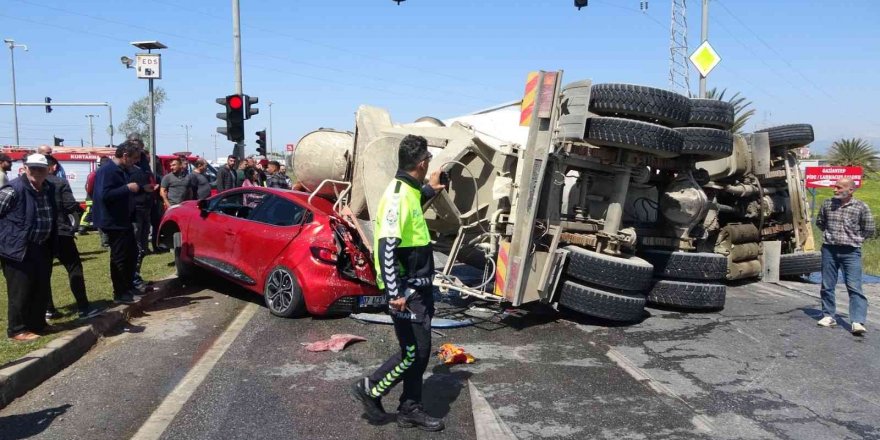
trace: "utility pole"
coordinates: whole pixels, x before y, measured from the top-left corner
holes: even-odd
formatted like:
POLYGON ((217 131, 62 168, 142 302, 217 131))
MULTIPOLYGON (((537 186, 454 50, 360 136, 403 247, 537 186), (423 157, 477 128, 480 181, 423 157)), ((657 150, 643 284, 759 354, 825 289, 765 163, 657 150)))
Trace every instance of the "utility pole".
POLYGON ((11 65, 12 92, 13 96, 13 110, 14 122, 15 142, 16 146, 20 145, 18 120, 17 115, 17 105, 16 86, 15 73, 14 54, 14 50, 16 47, 20 47, 24 49, 24 51, 28 51, 27 46, 22 44, 15 44, 14 39, 4 39, 4 41, 10 49, 11 65))
POLYGON ((268 102, 269 114, 268 137, 268 144, 269 150, 268 150, 270 154, 273 153, 272 130, 272 108, 273 102, 269 101, 271 102, 268 102))
MULTIPOLYGON (((701 37, 701 44, 708 41, 708 14, 709 0, 702 0, 702 14, 701 37)), ((706 98, 707 88, 707 81, 706 77, 701 75, 699 85, 699 98, 706 98)))
MULTIPOLYGON (((241 56, 241 42, 240 15, 239 0, 232 0, 233 30, 233 55, 235 79, 235 92, 239 95, 243 95, 241 56)), ((243 140, 235 144, 233 154, 239 158, 244 157, 244 152, 245 144, 243 140)))
POLYGON ((672 15, 670 29, 670 58, 669 85, 670 89, 686 96, 692 96, 691 93, 689 79, 691 66, 688 59, 689 53, 687 36, 688 32, 687 15, 687 7, 686 0, 672 0, 672 15))
POLYGON ((89 119, 90 144, 90 146, 94 147, 95 146, 94 141, 94 135, 93 118, 95 117, 99 117, 99 115, 88 114, 84 116, 89 119))
POLYGON ((181 127, 185 129, 186 135, 186 142, 185 140, 186 147, 186 151, 189 152, 190 151, 189 140, 189 131, 192 126, 193 125, 180 125, 181 127))
POLYGON ((219 156, 217 140, 218 134, 214 133, 216 134, 212 134, 213 139, 214 143, 215 161, 215 162, 219 163, 219 156))

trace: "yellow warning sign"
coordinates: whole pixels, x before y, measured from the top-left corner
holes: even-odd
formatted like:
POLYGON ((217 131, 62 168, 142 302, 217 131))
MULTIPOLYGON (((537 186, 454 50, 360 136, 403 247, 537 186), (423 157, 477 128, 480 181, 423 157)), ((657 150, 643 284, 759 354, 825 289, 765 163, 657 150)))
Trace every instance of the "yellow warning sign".
POLYGON ((702 77, 707 77, 710 72, 720 63, 721 58, 708 41, 704 41, 690 56, 690 60, 700 73, 702 77))

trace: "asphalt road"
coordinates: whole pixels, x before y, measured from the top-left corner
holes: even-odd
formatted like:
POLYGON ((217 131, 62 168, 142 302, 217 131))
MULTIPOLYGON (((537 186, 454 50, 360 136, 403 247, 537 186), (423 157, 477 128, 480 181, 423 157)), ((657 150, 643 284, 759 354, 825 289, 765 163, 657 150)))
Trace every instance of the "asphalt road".
MULTIPOLYGON (((345 318, 284 320, 270 316, 257 297, 224 284, 184 288, 132 321, 123 333, 105 339, 80 361, 0 411, 0 439, 122 439, 146 433, 165 439, 476 438, 470 385, 490 404, 492 410, 519 438, 680 439, 880 439, 880 376, 878 322, 869 319, 867 337, 852 337, 843 324, 834 330, 816 327, 817 286, 806 284, 759 284, 730 287, 726 307, 721 313, 689 314, 653 309, 642 323, 621 327, 539 307, 492 315, 470 312, 484 318, 474 327, 444 330, 434 336, 435 347, 447 341, 462 345, 478 358, 477 364, 446 367, 432 360, 426 375, 427 411, 446 418, 447 430, 437 435, 401 429, 392 423, 373 427, 360 417, 360 409, 345 393, 351 382, 379 365, 396 347, 390 327, 345 318), (300 344, 326 338, 335 333, 351 333, 368 338, 339 353, 309 353, 300 344)), ((465 308, 448 306, 441 313, 458 317, 465 308)), ((386 397, 385 408, 395 408, 397 393, 386 397)), ((875 287, 869 300, 880 301, 875 287)))

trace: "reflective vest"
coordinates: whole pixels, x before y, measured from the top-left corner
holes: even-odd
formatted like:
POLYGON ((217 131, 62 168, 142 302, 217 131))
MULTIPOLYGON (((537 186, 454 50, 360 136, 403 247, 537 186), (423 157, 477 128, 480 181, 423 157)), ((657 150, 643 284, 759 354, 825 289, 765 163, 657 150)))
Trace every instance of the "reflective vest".
MULTIPOLYGON (((413 187, 399 179, 395 179, 390 182, 379 202, 374 232, 374 263, 377 268, 381 267, 378 252, 380 238, 399 238, 401 242, 398 248, 413 248, 430 246, 430 234, 422 211, 421 200, 421 190, 413 187)), ((377 276, 377 283, 380 289, 385 288, 381 276, 377 276)), ((401 275, 407 275, 401 266, 401 275)))

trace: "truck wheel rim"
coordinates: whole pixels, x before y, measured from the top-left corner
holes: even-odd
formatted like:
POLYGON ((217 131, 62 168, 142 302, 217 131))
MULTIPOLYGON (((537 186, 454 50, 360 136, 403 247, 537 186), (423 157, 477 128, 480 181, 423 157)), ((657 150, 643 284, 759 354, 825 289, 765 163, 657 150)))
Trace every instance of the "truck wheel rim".
POLYGON ((285 271, 278 269, 273 272, 267 284, 267 294, 270 307, 277 312, 283 312, 290 306, 293 296, 293 280, 291 275, 285 271))

